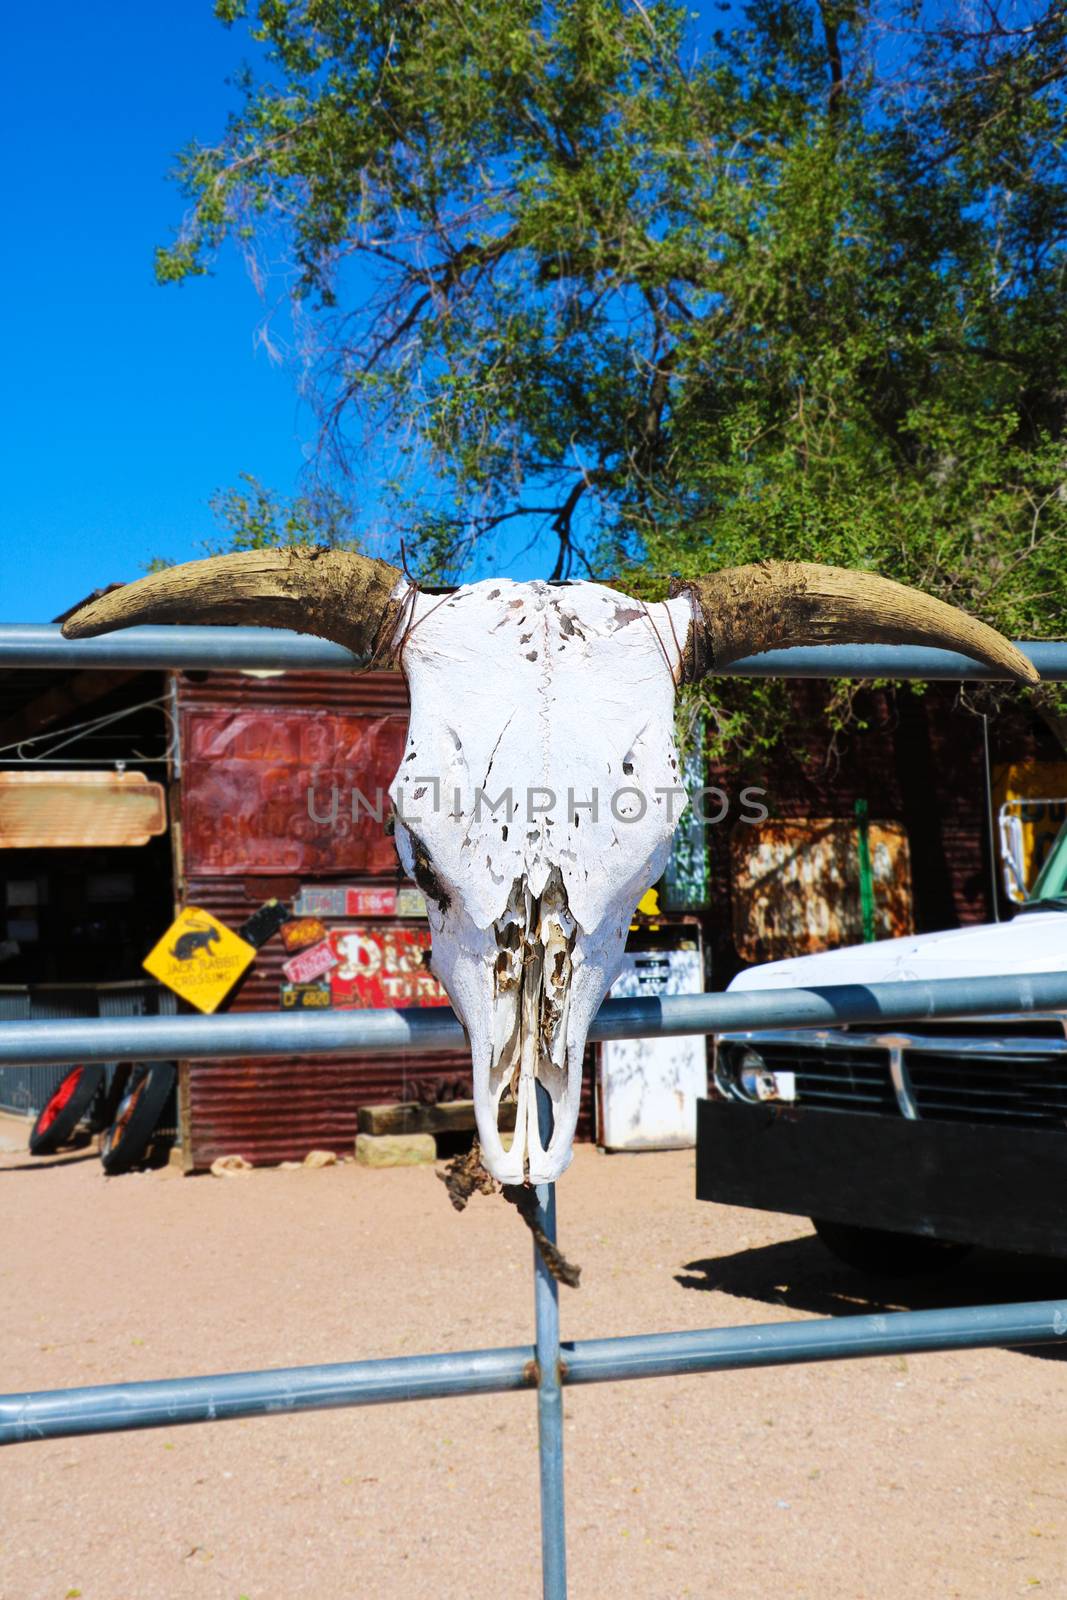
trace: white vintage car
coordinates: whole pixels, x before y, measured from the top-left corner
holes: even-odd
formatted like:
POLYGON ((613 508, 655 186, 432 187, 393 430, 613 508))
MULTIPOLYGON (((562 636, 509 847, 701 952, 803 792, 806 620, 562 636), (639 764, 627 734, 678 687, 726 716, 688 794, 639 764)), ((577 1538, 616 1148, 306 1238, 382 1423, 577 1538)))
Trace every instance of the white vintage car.
MULTIPOLYGON (((714 1089, 698 1115, 698 1195, 703 1199, 810 1216, 825 1243, 852 1266, 903 1273, 943 1264, 974 1244, 1067 1257, 1067 1012, 870 1027, 725 1034, 715 1040, 714 1089)), ((1067 826, 1063 827, 1028 898, 1010 921, 865 944, 755 967, 735 977, 730 991, 968 977, 1067 969, 1067 826)))

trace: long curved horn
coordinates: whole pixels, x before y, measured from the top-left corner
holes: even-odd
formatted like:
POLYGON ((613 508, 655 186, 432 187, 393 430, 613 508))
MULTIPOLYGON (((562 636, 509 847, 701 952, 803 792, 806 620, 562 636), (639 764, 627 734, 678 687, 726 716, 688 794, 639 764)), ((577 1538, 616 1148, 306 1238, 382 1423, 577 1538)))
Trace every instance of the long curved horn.
POLYGON ((116 629, 148 623, 239 624, 289 628, 327 638, 365 658, 374 656, 379 645, 391 643, 405 598, 403 573, 388 563, 348 552, 292 547, 222 555, 165 569, 83 605, 63 624, 65 638, 90 637, 116 629))
POLYGON ((740 658, 778 648, 843 643, 917 644, 957 651, 1019 682, 1036 683, 1040 677, 1030 660, 997 631, 955 607, 915 589, 869 572, 811 563, 771 560, 723 570, 694 580, 676 580, 671 595, 688 594, 694 606, 694 630, 687 650, 686 681, 693 681, 740 658))

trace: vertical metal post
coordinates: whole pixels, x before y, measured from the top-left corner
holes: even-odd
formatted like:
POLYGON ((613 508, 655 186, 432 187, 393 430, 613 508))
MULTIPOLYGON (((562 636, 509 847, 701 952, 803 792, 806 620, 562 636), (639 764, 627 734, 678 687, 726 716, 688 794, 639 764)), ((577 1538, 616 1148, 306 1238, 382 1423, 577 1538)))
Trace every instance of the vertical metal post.
POLYGON ((872 942, 876 939, 873 874, 870 850, 868 804, 867 799, 857 799, 855 805, 858 833, 858 858, 863 942, 872 942))
MULTIPOLYGON (((563 1417, 560 1363, 558 1285, 545 1266, 535 1242, 534 1251, 536 1338, 541 1515, 542 1575, 544 1600, 567 1600, 563 1462, 563 1417)), ((537 1185, 536 1191, 540 1224, 549 1240, 556 1241, 556 1210, 555 1185, 537 1185)), ((539 1081, 536 1085, 539 1133, 542 1145, 546 1148, 554 1125, 551 1098, 539 1081)))

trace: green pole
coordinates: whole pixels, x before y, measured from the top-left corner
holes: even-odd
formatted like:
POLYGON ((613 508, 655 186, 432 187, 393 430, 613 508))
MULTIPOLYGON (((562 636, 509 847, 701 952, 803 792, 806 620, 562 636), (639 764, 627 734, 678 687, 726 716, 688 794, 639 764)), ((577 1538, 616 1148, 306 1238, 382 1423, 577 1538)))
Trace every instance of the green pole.
POLYGON ((855 806, 858 835, 858 857, 861 911, 864 942, 874 942, 876 938, 875 925, 874 889, 869 837, 868 803, 866 799, 856 799, 855 806))

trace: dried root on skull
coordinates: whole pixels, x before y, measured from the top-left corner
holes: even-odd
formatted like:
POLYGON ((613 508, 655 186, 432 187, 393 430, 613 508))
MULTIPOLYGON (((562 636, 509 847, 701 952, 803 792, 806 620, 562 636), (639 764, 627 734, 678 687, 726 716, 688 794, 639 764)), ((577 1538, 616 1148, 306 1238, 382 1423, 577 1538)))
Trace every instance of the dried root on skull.
POLYGON ((482 1164, 479 1144, 475 1138, 470 1150, 453 1158, 439 1176, 444 1183, 454 1209, 462 1213, 474 1193, 491 1195, 499 1191, 507 1201, 515 1207, 532 1234, 545 1268, 555 1280, 573 1288, 579 1287, 581 1268, 570 1262, 547 1236, 541 1226, 535 1192, 527 1186, 499 1186, 482 1164))

